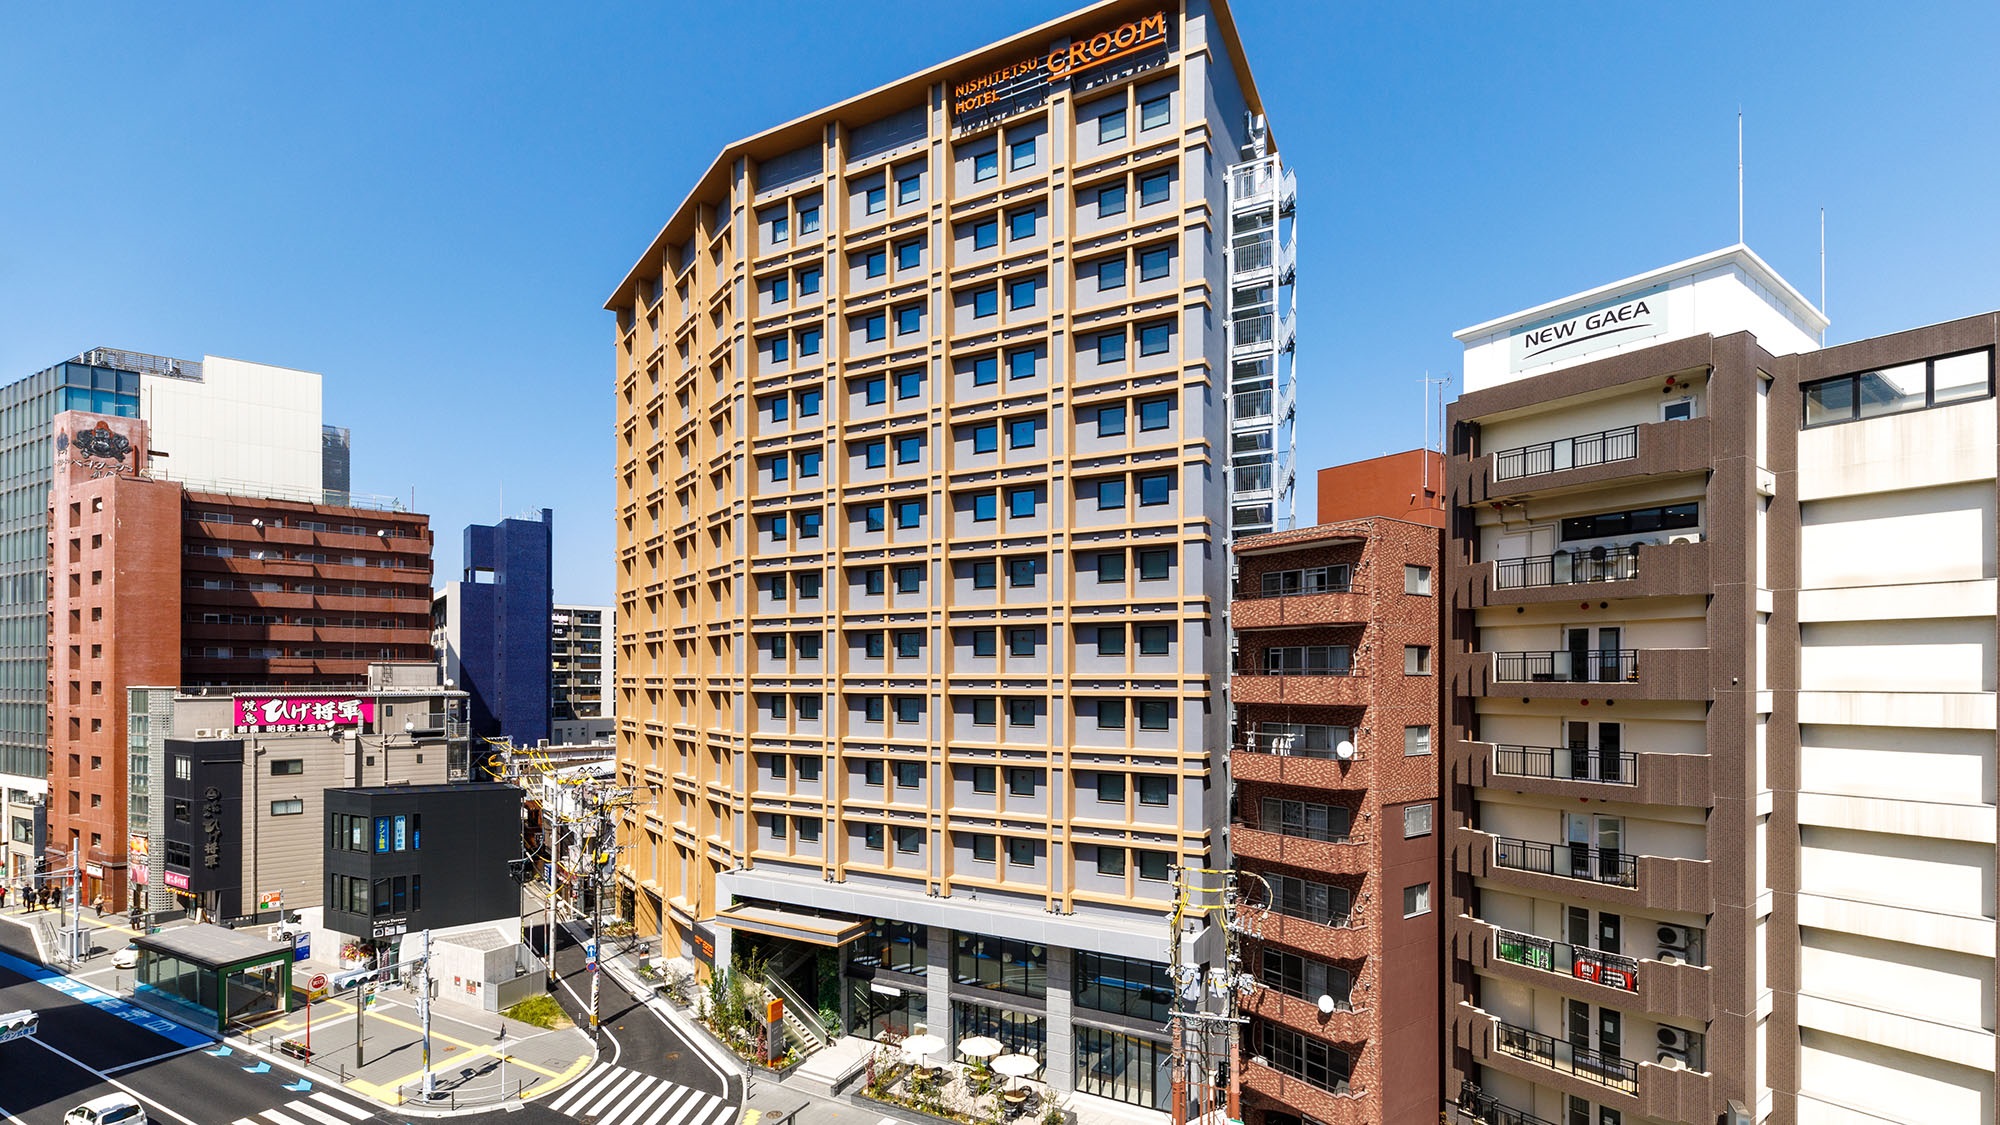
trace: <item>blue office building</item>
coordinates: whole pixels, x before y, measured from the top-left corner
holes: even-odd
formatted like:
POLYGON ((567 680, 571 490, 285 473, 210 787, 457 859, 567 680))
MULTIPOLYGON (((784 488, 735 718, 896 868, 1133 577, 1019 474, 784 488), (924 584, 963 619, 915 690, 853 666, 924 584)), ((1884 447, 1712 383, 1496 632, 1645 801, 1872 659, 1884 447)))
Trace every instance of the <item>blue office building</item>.
POLYGON ((464 570, 462 580, 448 584, 434 605, 434 642, 446 677, 470 695, 471 733, 476 737, 510 737, 516 745, 533 745, 550 737, 550 620, 553 604, 552 569, 552 509, 542 509, 540 521, 510 518, 491 526, 471 524, 464 532, 464 570))

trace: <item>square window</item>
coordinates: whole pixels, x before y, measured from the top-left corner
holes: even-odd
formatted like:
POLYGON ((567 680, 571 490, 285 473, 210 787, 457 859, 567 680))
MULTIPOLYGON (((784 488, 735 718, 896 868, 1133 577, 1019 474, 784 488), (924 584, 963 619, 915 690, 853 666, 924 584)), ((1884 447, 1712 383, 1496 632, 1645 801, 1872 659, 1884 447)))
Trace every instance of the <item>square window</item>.
POLYGON ((771 516, 769 522, 770 535, 773 539, 782 540, 789 537, 789 522, 787 517, 783 515, 771 516))
POLYGON ((886 464, 886 443, 878 438, 867 442, 862 447, 865 467, 870 469, 883 468, 886 464))
MULTIPOLYGON (((820 597, 821 577, 817 572, 801 574, 796 579, 797 592, 800 599, 816 599, 820 597)), ((815 654, 817 651, 817 642, 815 638, 815 654)))
POLYGON ((979 561, 972 564, 972 583, 974 589, 991 589, 997 586, 997 564, 992 561, 979 561))
POLYGON ((974 360, 971 365, 972 381, 974 386, 990 385, 997 382, 998 361, 994 356, 983 356, 974 360))
POLYGON ((1127 190, 1123 183, 1105 185, 1099 189, 1096 197, 1098 218, 1107 218, 1125 213, 1127 190))
POLYGON ((1098 700, 1096 711, 1097 715, 1097 728, 1102 729, 1124 729, 1126 725, 1126 707, 1124 699, 1107 699, 1098 700))
POLYGON ((1098 802, 1122 805, 1126 802, 1127 787, 1125 774, 1111 771, 1099 771, 1095 776, 1096 795, 1098 802))
POLYGON ((789 401, 782 395, 766 400, 770 418, 774 421, 782 421, 787 420, 789 413, 789 401))
POLYGON ((998 219, 987 219, 976 222, 972 229, 973 249, 980 250, 996 247, 998 243, 998 219))
POLYGON ((814 844, 819 841, 821 830, 821 822, 818 818, 796 817, 794 825, 798 841, 803 844, 814 844))
POLYGON ((980 862, 994 862, 996 858, 996 837, 990 834, 970 834, 971 851, 973 860, 980 862))
POLYGON ((905 435, 897 438, 897 460, 899 464, 911 464, 919 462, 922 458, 923 452, 923 438, 919 435, 905 435))
POLYGON ((1010 379, 1021 379, 1033 377, 1036 373, 1037 353, 1035 349, 1018 349, 1007 354, 1010 379))
POLYGON ((823 518, 820 512, 804 512, 799 515, 800 539, 815 539, 821 536, 823 518))
POLYGON ((898 501, 897 510, 897 524, 900 529, 914 529, 920 527, 922 512, 922 502, 915 500, 898 501))
POLYGON ((1034 867, 1036 862, 1036 852, 1034 840, 1025 838, 1009 838, 1008 843, 1009 866, 1034 867))
POLYGON ((1102 552, 1097 555, 1095 568, 1098 581, 1102 583, 1124 583, 1126 568, 1126 556, 1121 550, 1113 552, 1102 552))
MULTIPOLYGON (((1038 785, 1037 771, 1029 768, 1015 767, 1008 769, 1009 795, 1030 797, 1035 795, 1038 785)), ((1028 703, 1028 701, 1017 700, 1012 703, 1028 703)))
POLYGON ((1020 170, 1034 166, 1036 160, 1036 140, 1032 138, 1012 142, 1009 147, 1010 170, 1020 170))
POLYGON ((795 638, 793 647, 797 657, 802 660, 816 660, 820 657, 821 639, 818 634, 801 634, 795 638))
POLYGON ((1032 518, 1036 512, 1036 496, 1034 490, 1030 488, 1011 489, 1008 495, 1010 516, 1014 518, 1032 518))
POLYGON ((777 336, 768 341, 769 353, 773 362, 786 362, 789 358, 789 340, 783 336, 777 336))
POLYGON ((1037 300, 1038 284, 1034 278, 1014 280, 1009 286, 1010 311, 1034 308, 1037 300))
POLYGON ((923 565, 903 565, 896 568, 896 587, 899 593, 912 594, 921 592, 924 569, 923 565))
POLYGON ((1170 398, 1156 398, 1141 401, 1138 405, 1140 427, 1141 431, 1152 431, 1164 429, 1169 426, 1172 403, 1170 398))
MULTIPOLYGON (((922 701, 919 697, 903 696, 896 699, 895 713, 898 723, 915 723, 921 720, 922 712, 922 701)), ((914 787, 916 781, 903 781, 904 763, 898 766, 899 784, 904 787, 914 787)))
POLYGON ((917 268, 921 263, 921 256, 922 244, 920 240, 910 240, 896 245, 896 269, 901 270, 908 270, 917 268))
POLYGON ((1170 803, 1172 786, 1171 779, 1165 775, 1140 775, 1137 779, 1137 788, 1139 804, 1151 806, 1165 806, 1170 803))
POLYGON ((991 493, 980 493, 973 496, 972 510, 974 522, 988 522, 997 519, 997 497, 991 493))
POLYGON ((885 530, 886 525, 884 505, 879 504, 871 504, 863 507, 862 512, 864 528, 869 532, 880 532, 885 530))
POLYGON ((772 837, 777 840, 782 840, 786 838, 789 817, 781 815, 773 815, 768 818, 772 837))
POLYGON ((1011 419, 1008 424, 1010 439, 1010 449, 1032 448, 1036 443, 1037 420, 1033 418, 1011 419))
POLYGON ((1096 626, 1095 641, 1097 653, 1101 656, 1115 656, 1124 655, 1126 648, 1126 634, 1124 625, 1096 626))
POLYGON ((1100 144, 1124 139, 1127 134, 1127 116, 1125 108, 1121 107, 1098 116, 1098 139, 1100 144))
POLYGON ((878 186, 867 189, 865 193, 865 214, 872 215, 882 213, 886 208, 887 201, 886 188, 878 186))
POLYGON ((798 277, 799 292, 802 296, 815 294, 819 293, 821 287, 822 271, 820 267, 810 267, 800 271, 798 277))
POLYGON ((865 849, 878 852, 883 850, 883 826, 878 824, 868 824, 863 826, 863 841, 865 849))
MULTIPOLYGON (((802 695, 796 698, 797 717, 802 720, 815 721, 819 719, 821 702, 818 696, 802 695)), ((805 759, 801 758, 800 777, 803 779, 807 777, 806 766, 808 762, 812 763, 812 778, 817 778, 818 768, 817 759, 805 759)))
POLYGON ((1036 652, 1036 635, 1033 629, 1018 629, 1009 629, 1009 645, 1010 657, 1033 657, 1036 652))
POLYGON ((900 336, 915 333, 922 329, 922 305, 909 305, 896 310, 897 331, 900 336))
POLYGON ((1430 913, 1430 884, 1427 882, 1404 888, 1403 895, 1403 917, 1408 918, 1430 913))
POLYGON ((821 475, 822 454, 818 450, 802 451, 799 455, 799 476, 803 478, 817 477, 821 475))
POLYGON ((1152 881, 1166 881, 1169 876, 1171 854, 1163 851, 1143 850, 1135 849, 1138 862, 1138 874, 1141 879, 1152 881))
POLYGON ((1035 722, 1035 704, 1033 700, 1027 699, 1010 699, 1008 702, 1009 726, 1033 726, 1035 722))
POLYGON ((914 854, 920 852, 923 832, 921 828, 910 826, 899 826, 896 831, 896 844, 898 852, 904 854, 914 854))
POLYGON ((998 423, 985 423, 976 426, 971 430, 972 450, 975 454, 996 452, 998 447, 998 423))
POLYGON ((1163 171, 1144 176, 1139 179, 1140 206, 1149 206, 1167 202, 1171 195, 1171 174, 1163 171))
POLYGON ((1126 503, 1125 490, 1125 481, 1121 478, 1109 478, 1096 482, 1096 497, 1098 510, 1102 511, 1106 510, 1123 509, 1126 503))
POLYGON ((1096 337, 1095 346, 1099 365, 1122 362, 1126 359, 1126 334, 1122 330, 1100 334, 1096 337))
POLYGON ((1405 742, 1404 751, 1406 756, 1424 756, 1431 753, 1431 727, 1427 725, 1405 726, 1405 742))
POLYGON ((820 228, 820 210, 817 205, 803 206, 798 211, 798 221, 801 234, 808 234, 817 233, 820 228))
POLYGON ((991 317, 997 314, 998 291, 994 286, 975 290, 972 295, 972 310, 975 318, 991 317))
POLYGON ((887 269, 887 256, 885 251, 879 248, 865 253, 863 258, 864 274, 866 278, 876 278, 885 276, 887 269))
POLYGON ((1010 586, 1017 588, 1027 588, 1035 585, 1037 568, 1034 560, 1027 557, 1008 560, 1008 569, 1010 580, 1010 586))
POLYGON ((1428 596, 1432 593, 1431 584, 1431 567, 1406 563, 1404 569, 1406 594, 1428 596))
POLYGON ((884 340, 887 334, 887 319, 885 315, 878 312, 866 316, 863 321, 865 339, 870 342, 878 342, 884 340))
POLYGON ((1122 847, 1099 845, 1096 850, 1096 873, 1103 876, 1123 877, 1126 873, 1126 850, 1122 847))
POLYGON ((1098 263, 1096 268, 1097 288, 1100 293, 1122 288, 1126 285, 1127 275, 1127 263, 1123 256, 1103 260, 1098 263))
POLYGON ((973 178, 975 182, 982 182, 998 177, 998 156, 996 151, 987 151, 976 154, 973 159, 973 178))
POLYGON ((773 302, 783 302, 788 300, 789 292, 789 279, 781 275, 772 279, 770 286, 770 295, 773 302))
POLYGON ((1154 280, 1167 277, 1171 273, 1172 247, 1163 245, 1142 250, 1139 255, 1140 281, 1154 280))
POLYGON ((1142 475, 1138 479, 1138 489, 1141 506, 1161 505, 1168 503, 1171 493, 1172 478, 1170 473, 1153 473, 1142 475))
POLYGON ((972 702, 972 721, 975 726, 995 726, 997 722, 997 705, 995 700, 991 698, 975 698, 972 702))
POLYGON ((784 481, 788 479, 789 471, 789 459, 783 455, 779 455, 771 459, 769 467, 770 474, 773 481, 784 481))
POLYGON ((884 635, 878 631, 872 631, 864 634, 863 646, 865 658, 878 659, 884 657, 885 645, 884 635))
POLYGON ((979 628, 972 630, 972 649, 974 657, 994 657, 997 653, 997 642, 996 638, 997 630, 990 628, 979 628))
MULTIPOLYGON (((785 718, 787 697, 781 694, 773 694, 768 697, 768 711, 771 718, 777 720, 785 718)), ((782 776, 782 757, 773 757, 774 775, 782 776)))
POLYGON ((1405 648, 1405 670, 1407 675, 1431 675, 1430 646, 1408 645, 1405 648))
POLYGON ((1104 437, 1123 435, 1126 431, 1126 408, 1122 405, 1099 407, 1096 412, 1096 420, 1097 436, 1104 437))
POLYGON ((1009 216, 1009 236, 1011 240, 1022 240, 1032 238, 1036 233, 1037 213, 1032 207, 1012 212, 1009 216))
POLYGON ((1170 703, 1165 700, 1154 700, 1148 699, 1138 701, 1137 710, 1140 729, 1161 731, 1169 729, 1170 721, 1170 703))
POLYGON ((1428 803, 1404 806, 1404 833, 1406 839, 1428 836, 1432 831, 1432 806, 1428 803))
POLYGON ((869 696, 864 701, 864 715, 865 721, 873 723, 880 723, 884 721, 885 711, 885 700, 879 696, 869 696))
POLYGON ((789 233, 789 220, 785 217, 781 216, 773 219, 770 224, 770 240, 774 243, 782 243, 787 241, 789 233))
POLYGON ((1147 624, 1138 626, 1139 654, 1144 655, 1168 655, 1170 648, 1171 627, 1164 624, 1147 624))
POLYGON ((997 771, 994 766, 972 766, 970 773, 972 791, 976 793, 991 794, 997 791, 996 775, 997 771))
POLYGON ((888 390, 885 378, 878 376, 862 380, 861 387, 866 405, 880 405, 887 402, 888 390))
POLYGON ((768 646, 770 657, 775 660, 781 660, 785 658, 787 647, 787 639, 786 634, 773 634, 768 639, 768 646))
POLYGON ((1171 94, 1163 94, 1140 102, 1140 128, 1142 132, 1168 124, 1171 120, 1171 94))
POLYGON ((863 761, 864 784, 874 786, 882 786, 884 776, 883 763, 880 759, 863 761))
POLYGON ((922 193, 921 175, 913 175, 897 180, 898 200, 899 205, 916 203, 921 199, 922 193))
POLYGON ((872 568, 863 572, 863 580, 864 594, 871 596, 880 596, 884 593, 885 585, 885 572, 879 568, 872 568))
POLYGON ((808 328, 800 331, 798 335, 798 348, 800 356, 813 356, 820 354, 821 348, 822 331, 817 328, 808 328))
POLYGON ((1171 323, 1162 321, 1140 326, 1139 332, 1139 353, 1143 356, 1165 354, 1169 349, 1171 337, 1171 323))

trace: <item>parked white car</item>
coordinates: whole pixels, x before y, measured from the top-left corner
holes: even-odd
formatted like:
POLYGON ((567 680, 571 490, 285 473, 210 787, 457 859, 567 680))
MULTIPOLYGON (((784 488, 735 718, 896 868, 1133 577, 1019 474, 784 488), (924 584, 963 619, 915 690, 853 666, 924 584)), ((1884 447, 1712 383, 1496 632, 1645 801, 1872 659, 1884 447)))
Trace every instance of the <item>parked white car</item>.
POLYGON ((122 1093, 102 1096, 69 1110, 63 1118, 63 1125, 147 1125, 148 1118, 144 1109, 137 1101, 122 1093))
POLYGON ((135 969, 139 956, 139 949, 135 943, 129 943, 114 953, 112 962, 113 967, 119 969, 135 969))

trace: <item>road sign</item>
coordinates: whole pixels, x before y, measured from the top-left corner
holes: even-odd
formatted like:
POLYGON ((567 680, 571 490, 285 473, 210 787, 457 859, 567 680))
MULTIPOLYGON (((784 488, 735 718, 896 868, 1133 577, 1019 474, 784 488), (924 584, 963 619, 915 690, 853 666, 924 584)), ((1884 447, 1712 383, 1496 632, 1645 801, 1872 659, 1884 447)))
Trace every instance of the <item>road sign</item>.
POLYGON ((258 901, 258 909, 259 913, 282 910, 282 891, 261 892, 258 901))
POLYGON ((311 936, 310 931, 301 930, 293 933, 292 938, 294 949, 294 962, 307 960, 311 950, 310 940, 311 936))
POLYGON ((322 973, 316 973, 309 979, 308 988, 313 991, 317 991, 325 989, 328 985, 327 977, 322 973))
POLYGON ((586 970, 594 971, 597 966, 597 953, 598 949, 596 940, 585 942, 586 970))

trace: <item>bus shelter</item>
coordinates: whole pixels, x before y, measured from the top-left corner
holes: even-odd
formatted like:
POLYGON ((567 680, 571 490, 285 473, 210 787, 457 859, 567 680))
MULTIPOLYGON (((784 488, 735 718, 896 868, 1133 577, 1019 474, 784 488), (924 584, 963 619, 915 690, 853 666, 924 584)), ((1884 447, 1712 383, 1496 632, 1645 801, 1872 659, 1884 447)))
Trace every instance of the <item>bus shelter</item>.
POLYGON ((210 924, 198 924, 134 938, 139 954, 135 975, 135 996, 158 1007, 179 1013, 185 1023, 225 1035, 233 1025, 254 1022, 288 1012, 291 1006, 290 970, 294 957, 293 945, 210 924))

